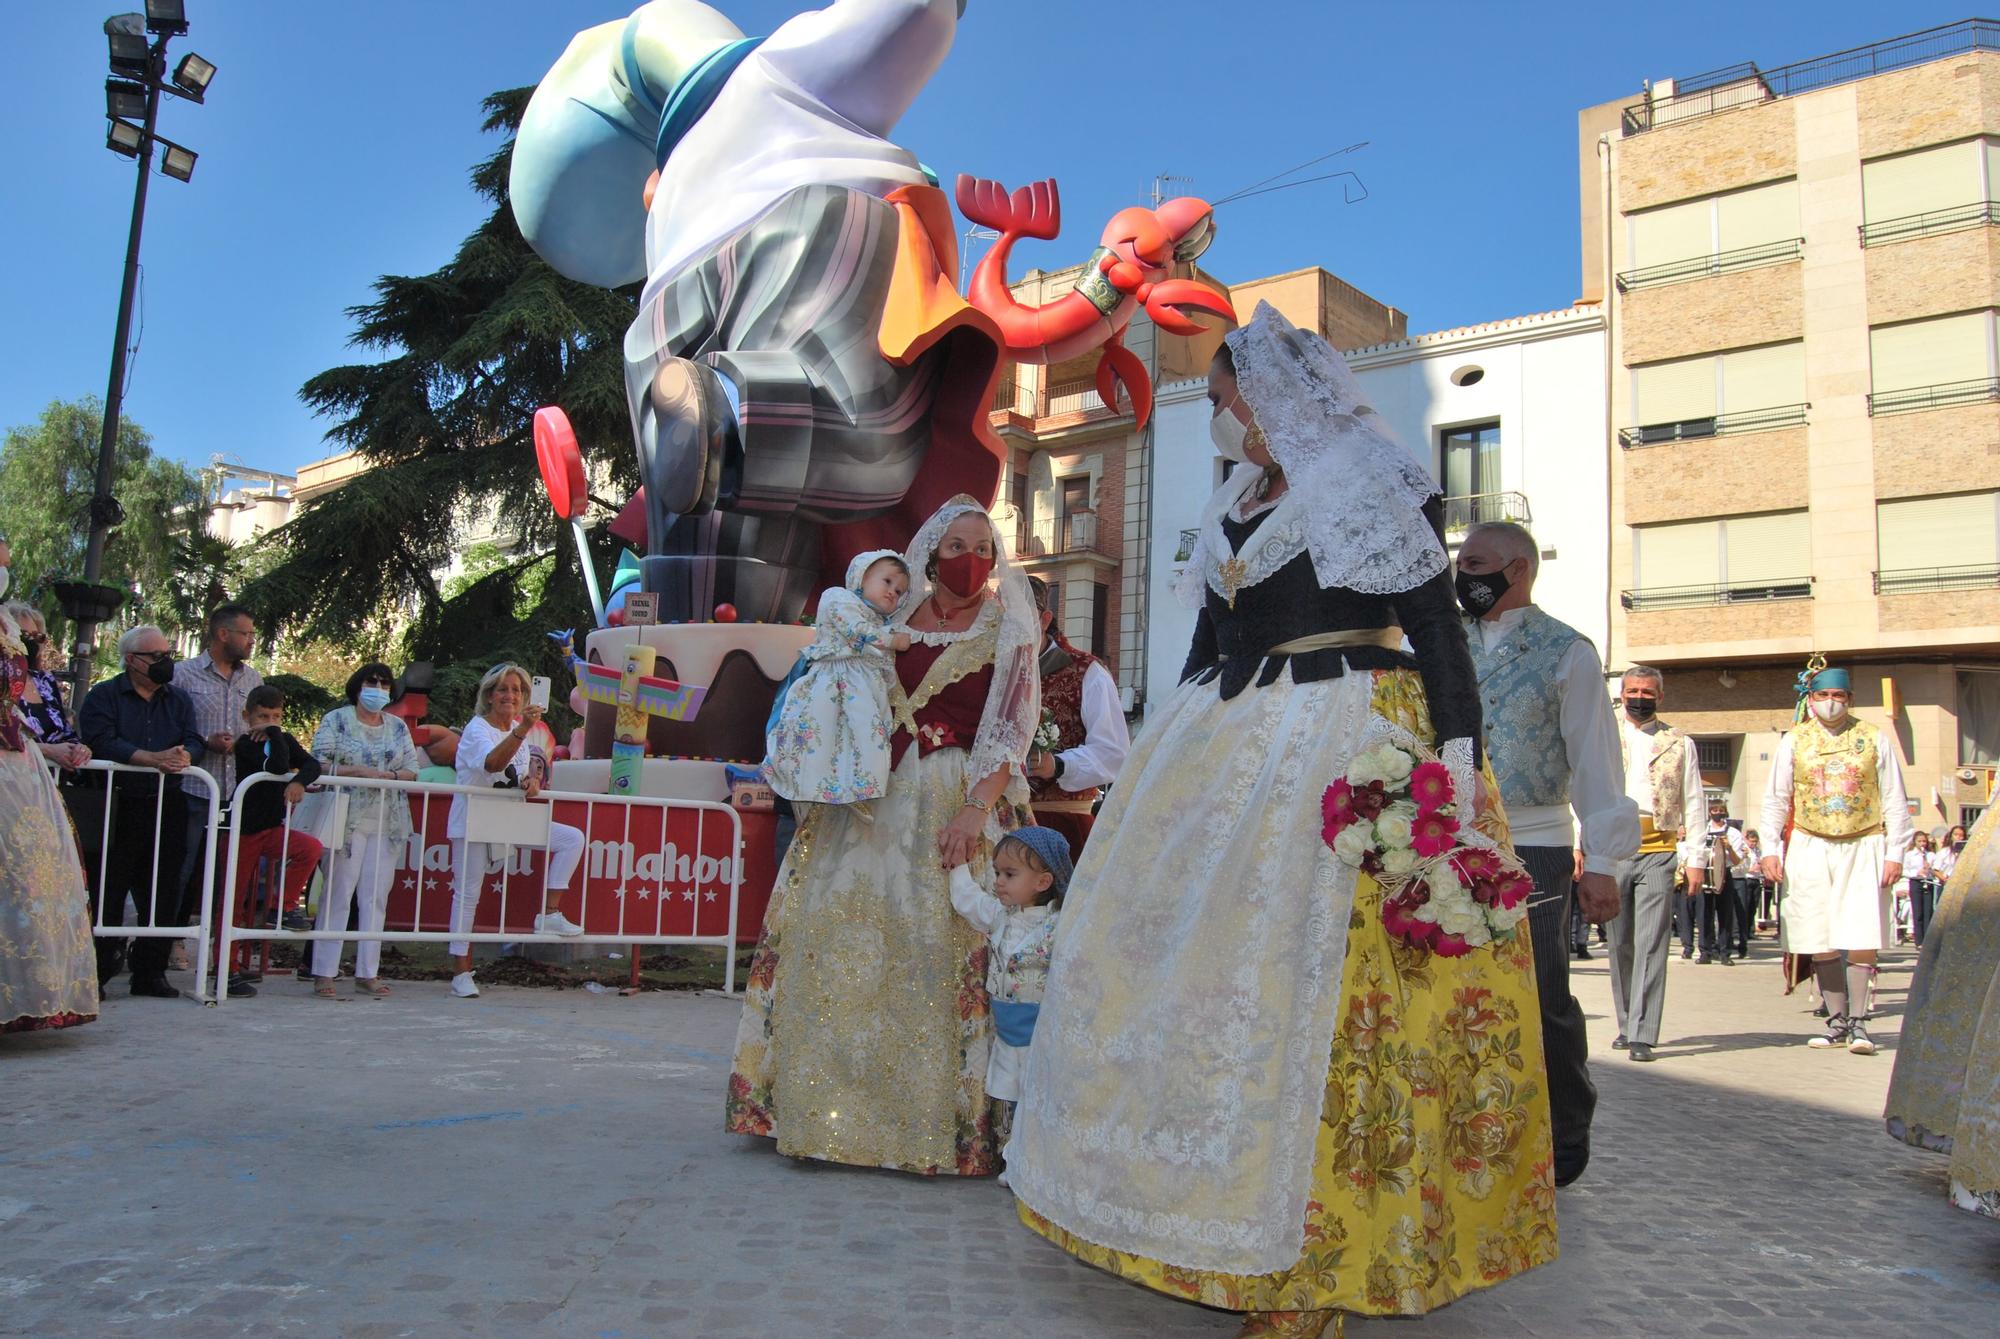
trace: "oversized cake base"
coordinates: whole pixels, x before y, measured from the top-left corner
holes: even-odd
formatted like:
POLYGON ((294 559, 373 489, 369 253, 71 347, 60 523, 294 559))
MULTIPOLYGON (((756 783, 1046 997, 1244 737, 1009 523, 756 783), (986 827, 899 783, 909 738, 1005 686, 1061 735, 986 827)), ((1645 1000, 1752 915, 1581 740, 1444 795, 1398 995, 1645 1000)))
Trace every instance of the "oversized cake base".
MULTIPOLYGON (((616 668, 622 665, 627 648, 642 643, 659 654, 653 672, 658 677, 706 686, 707 694, 694 720, 651 719, 647 740, 648 772, 654 759, 703 759, 751 764, 762 760, 765 750, 764 730, 778 687, 814 634, 811 627, 788 624, 701 623, 601 629, 588 634, 582 653, 589 662, 616 668)), ((616 707, 592 702, 585 717, 585 754, 590 760, 610 758, 616 707)))

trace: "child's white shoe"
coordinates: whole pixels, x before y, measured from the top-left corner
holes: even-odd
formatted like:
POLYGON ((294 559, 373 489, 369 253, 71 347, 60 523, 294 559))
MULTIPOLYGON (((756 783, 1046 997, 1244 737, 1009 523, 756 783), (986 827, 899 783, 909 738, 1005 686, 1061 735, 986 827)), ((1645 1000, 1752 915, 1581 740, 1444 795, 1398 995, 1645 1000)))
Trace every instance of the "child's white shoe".
POLYGON ((463 972, 458 974, 452 979, 450 988, 453 995, 462 998, 478 997, 479 993, 473 974, 469 972, 463 972))

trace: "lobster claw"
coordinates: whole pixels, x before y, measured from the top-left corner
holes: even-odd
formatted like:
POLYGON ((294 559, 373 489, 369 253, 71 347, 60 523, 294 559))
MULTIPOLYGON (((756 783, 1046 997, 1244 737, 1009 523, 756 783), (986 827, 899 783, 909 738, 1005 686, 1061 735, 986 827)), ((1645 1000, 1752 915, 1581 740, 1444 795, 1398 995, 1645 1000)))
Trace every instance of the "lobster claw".
POLYGON ((1144 364, 1136 355, 1115 340, 1104 346, 1095 377, 1095 388, 1106 407, 1116 412, 1118 407, 1117 390, 1121 382, 1131 399, 1136 427, 1143 428, 1148 420, 1153 403, 1153 390, 1144 364))
POLYGON ((1229 298, 1207 285, 1194 280, 1168 279, 1155 284, 1145 300, 1145 308, 1150 318, 1162 329, 1173 334, 1186 336, 1200 333, 1204 327, 1181 310, 1189 309, 1217 317, 1234 326, 1237 315, 1229 298))

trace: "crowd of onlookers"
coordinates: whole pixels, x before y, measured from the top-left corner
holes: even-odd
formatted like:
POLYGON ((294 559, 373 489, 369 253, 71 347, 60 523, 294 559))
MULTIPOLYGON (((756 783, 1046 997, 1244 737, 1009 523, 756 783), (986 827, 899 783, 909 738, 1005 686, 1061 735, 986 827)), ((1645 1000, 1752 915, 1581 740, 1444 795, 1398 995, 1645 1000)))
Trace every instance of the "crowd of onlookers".
MULTIPOLYGON (((35 607, 17 601, 4 607, 22 633, 29 669, 20 709, 27 735, 46 760, 59 767, 100 925, 122 927, 129 902, 140 925, 187 926, 210 896, 241 925, 259 921, 292 930, 381 931, 395 869, 412 832, 409 801, 393 790, 351 789, 338 823, 327 827, 304 817, 306 790, 326 777, 520 788, 531 798, 546 782, 556 747, 525 670, 506 663, 488 671, 479 688, 477 713, 462 732, 410 724, 391 707, 402 695, 391 667, 378 662, 357 667, 345 686, 346 702, 319 721, 308 748, 282 726, 285 696, 249 663, 257 632, 249 610, 225 603, 207 615, 201 653, 181 662, 163 630, 147 624, 127 630, 116 643, 120 671, 88 688, 72 713, 51 670, 46 621, 35 607), (237 886, 222 890, 223 860, 205 861, 211 810, 240 835, 237 886), (321 834, 337 843, 314 919, 306 914, 307 890, 326 850, 321 834), (237 780, 263 772, 292 779, 252 786, 236 801, 237 780), (110 777, 80 770, 94 758, 127 766, 110 777)), ((165 937, 97 938, 98 987, 129 969, 133 996, 176 998, 165 972, 184 963, 185 941, 165 937)), ((466 932, 498 851, 467 839, 463 794, 455 796, 448 823, 454 857, 453 932, 466 932)), ((548 902, 535 920, 536 933, 581 934, 558 906, 578 866, 583 834, 565 825, 551 824, 548 902)), ((343 942, 320 939, 298 971, 321 997, 335 998, 343 942)), ((355 947, 355 992, 376 998, 391 993, 379 977, 380 941, 363 939, 355 947)), ((467 943, 454 942, 455 995, 476 995, 467 943)), ((253 976, 239 971, 227 977, 230 996, 255 994, 253 976)))

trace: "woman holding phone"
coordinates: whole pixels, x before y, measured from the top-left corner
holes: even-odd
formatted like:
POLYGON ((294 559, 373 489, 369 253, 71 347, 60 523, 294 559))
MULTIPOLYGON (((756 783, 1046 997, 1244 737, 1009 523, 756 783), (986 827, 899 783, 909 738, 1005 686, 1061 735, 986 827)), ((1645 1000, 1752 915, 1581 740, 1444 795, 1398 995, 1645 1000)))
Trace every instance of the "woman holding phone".
MULTIPOLYGON (((533 801, 545 786, 555 738, 543 721, 544 707, 532 703, 533 685, 525 669, 505 662, 488 671, 479 685, 476 713, 462 731, 456 762, 457 783, 461 786, 511 788, 517 786, 533 801)), ((481 895, 498 856, 503 862, 509 847, 467 840, 467 793, 454 794, 446 828, 453 847, 454 888, 451 917, 453 933, 468 932, 481 895)), ((533 933, 572 936, 584 934, 583 927, 564 916, 559 904, 575 875, 585 844, 584 833, 571 825, 551 822, 548 832, 544 909, 533 921, 533 933)), ((454 941, 448 946, 456 967, 450 990, 464 999, 478 996, 468 941, 454 941)))

